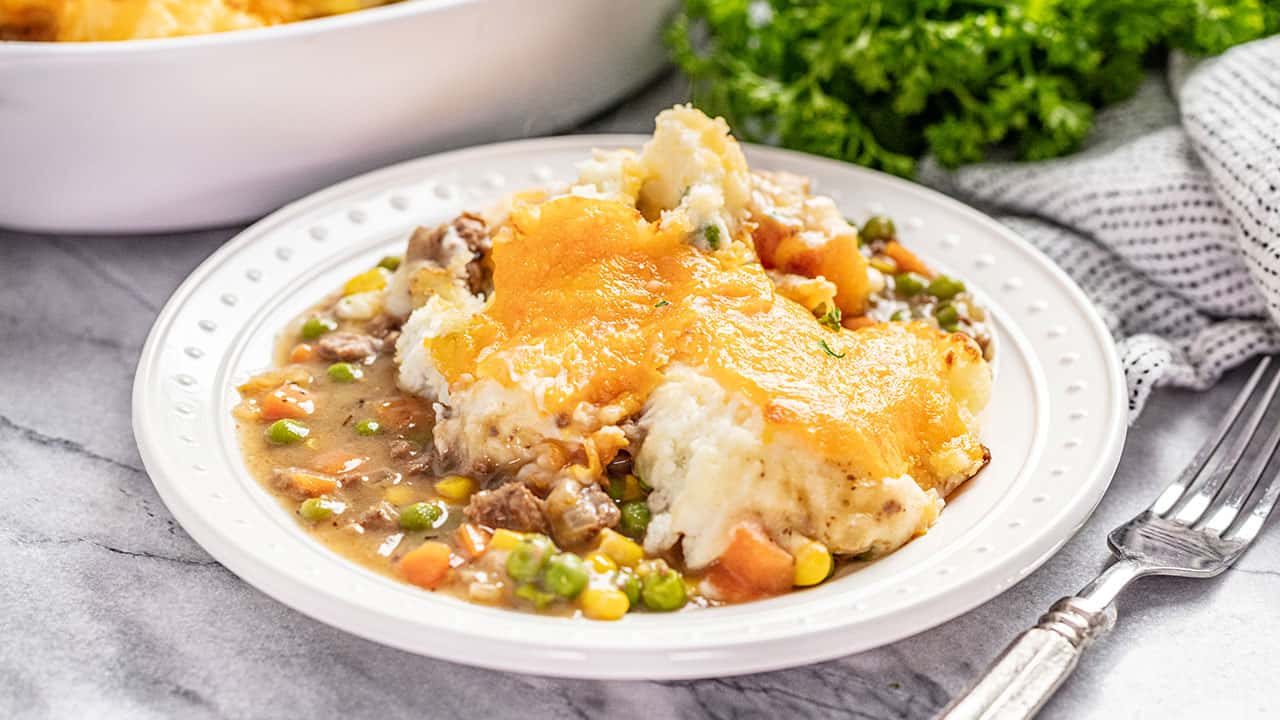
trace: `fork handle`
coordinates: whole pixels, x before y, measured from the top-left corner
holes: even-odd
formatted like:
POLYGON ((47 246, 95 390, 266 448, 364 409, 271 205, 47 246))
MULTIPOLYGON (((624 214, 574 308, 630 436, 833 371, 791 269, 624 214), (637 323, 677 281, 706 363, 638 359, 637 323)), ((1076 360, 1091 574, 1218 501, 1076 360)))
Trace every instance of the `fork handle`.
POLYGON ((936 720, 1008 720, 1032 718, 1074 669, 1084 649, 1113 625, 1115 616, 1113 606, 1098 608, 1083 598, 1068 597, 1060 600, 1039 621, 1037 626, 1023 633, 1007 648, 982 677, 942 711, 936 720))

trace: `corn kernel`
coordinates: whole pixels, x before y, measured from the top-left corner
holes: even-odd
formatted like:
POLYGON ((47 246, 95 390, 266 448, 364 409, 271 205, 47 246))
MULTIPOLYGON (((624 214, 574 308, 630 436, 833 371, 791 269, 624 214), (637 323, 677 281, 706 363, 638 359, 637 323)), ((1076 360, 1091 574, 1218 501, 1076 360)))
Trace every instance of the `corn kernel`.
POLYGON ((415 494, 413 488, 405 485, 395 485, 386 489, 384 496, 385 500, 390 503, 397 506, 407 505, 413 502, 415 498, 415 494))
POLYGON ((603 529, 600 534, 600 540, 597 546, 597 551, 606 555, 621 566, 633 567, 643 559, 644 552, 642 547, 630 539, 610 529, 603 529))
POLYGON ((435 483, 435 490, 441 497, 456 503, 466 501, 475 490, 475 484, 473 480, 467 477, 454 475, 443 478, 435 483))
POLYGON ((630 606, 629 601, 622 591, 614 588, 592 587, 581 592, 580 602, 583 613, 586 617, 597 620, 618 620, 626 614, 630 606))
POLYGON ((626 502, 643 499, 645 498, 645 494, 640 485, 639 479, 633 474, 628 474, 625 478, 625 482, 622 500, 626 502))
POLYGON ((809 541, 800 546, 794 554, 795 559, 794 586, 805 587, 819 584, 829 576, 833 567, 833 558, 827 547, 818 541, 809 541))
POLYGON ((584 557, 589 567, 597 572, 602 574, 618 570, 618 564, 610 557, 602 552, 593 552, 584 557))
POLYGON ((343 294, 348 296, 360 293, 382 290, 387 286, 389 272, 380 266, 354 276, 348 280, 344 286, 343 294))
POLYGON ((512 549, 528 536, 528 534, 514 531, 504 528, 500 528, 495 530, 490 540, 489 545, 492 549, 506 551, 508 551, 512 549))
POLYGON ((890 274, 896 274, 898 270, 898 266, 891 258, 885 257, 874 257, 867 262, 870 266, 883 273, 890 274))

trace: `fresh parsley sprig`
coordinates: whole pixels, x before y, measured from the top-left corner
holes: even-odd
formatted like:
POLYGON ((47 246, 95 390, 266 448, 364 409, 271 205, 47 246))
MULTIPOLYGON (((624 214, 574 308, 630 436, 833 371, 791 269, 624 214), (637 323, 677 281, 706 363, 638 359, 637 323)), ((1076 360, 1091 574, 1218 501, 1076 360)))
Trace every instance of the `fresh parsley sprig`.
POLYGON ((839 331, 842 327, 841 323, 842 319, 842 312, 839 307, 833 305, 820 307, 819 310, 826 308, 824 313, 818 319, 819 323, 831 330, 835 331, 839 331))
POLYGON ((843 358, 847 354, 844 352, 837 352, 832 349, 825 339, 820 339, 819 344, 824 353, 834 358, 843 358))
POLYGON ((1057 156, 1076 149, 1092 127, 1095 109, 1133 94, 1151 63, 1158 66, 1166 50, 1177 48, 1196 54, 1213 54, 1280 29, 1280 4, 1263 0, 833 0, 687 0, 667 33, 675 60, 693 81, 695 103, 708 112, 725 116, 740 138, 799 149, 906 175, 914 173, 916 159, 930 152, 946 167, 982 160, 998 145, 1013 148, 1019 158, 1032 160, 1057 156))

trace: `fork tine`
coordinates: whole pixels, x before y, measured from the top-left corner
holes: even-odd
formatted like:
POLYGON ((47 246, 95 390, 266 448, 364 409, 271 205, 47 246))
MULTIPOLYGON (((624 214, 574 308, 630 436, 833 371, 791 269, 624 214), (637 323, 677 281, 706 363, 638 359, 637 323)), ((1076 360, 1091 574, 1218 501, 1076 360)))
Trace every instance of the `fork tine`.
MULTIPOLYGON (((1265 471, 1280 447, 1280 422, 1277 422, 1260 450, 1250 463, 1248 468, 1240 473, 1240 478, 1216 505, 1209 520, 1204 524, 1203 529, 1216 534, 1221 534, 1228 529, 1257 487, 1261 485, 1265 471)), ((1273 477, 1272 484, 1277 483, 1273 477)))
POLYGON ((1233 401, 1231 406, 1215 431, 1196 453, 1174 482, 1165 489, 1148 510, 1152 513, 1161 517, 1171 510, 1198 476, 1210 458, 1222 442, 1244 408, 1270 362, 1270 356, 1263 358, 1258 364, 1249 379, 1233 401))
POLYGON ((1270 479, 1262 489, 1262 493, 1252 509, 1236 529, 1224 538, 1230 541, 1239 541, 1247 544, 1256 538, 1280 497, 1280 470, 1272 474, 1270 479))
MULTIPOLYGON (((1280 373, 1275 373, 1241 429, 1236 429, 1229 439, 1227 449, 1208 477, 1197 485, 1193 493, 1189 488, 1188 495, 1171 519, 1176 523, 1193 524, 1205 513, 1228 480, 1244 455, 1263 421, 1280 386, 1280 373)), ((1250 474, 1239 473, 1232 489, 1251 488, 1264 470, 1270 451, 1262 457, 1263 467, 1250 474)), ((1245 498, 1249 495, 1246 489, 1245 498)), ((1239 502, 1245 502, 1243 497, 1239 502)))

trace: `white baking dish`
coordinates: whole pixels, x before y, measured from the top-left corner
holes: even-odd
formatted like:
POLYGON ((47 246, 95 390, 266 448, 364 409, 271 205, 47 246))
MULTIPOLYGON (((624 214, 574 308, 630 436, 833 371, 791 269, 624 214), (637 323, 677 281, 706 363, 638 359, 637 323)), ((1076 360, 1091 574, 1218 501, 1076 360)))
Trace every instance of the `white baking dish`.
POLYGON ((233 223, 253 218, 339 178, 439 149, 549 132, 570 125, 609 105, 653 76, 664 62, 660 34, 674 1, 616 2, 612 0, 408 0, 398 4, 272 28, 171 39, 104 43, 0 43, 0 226, 36 231, 102 233, 165 231, 233 223))

